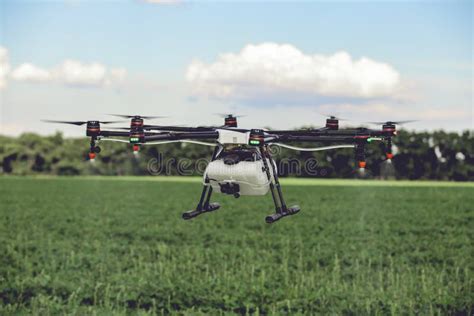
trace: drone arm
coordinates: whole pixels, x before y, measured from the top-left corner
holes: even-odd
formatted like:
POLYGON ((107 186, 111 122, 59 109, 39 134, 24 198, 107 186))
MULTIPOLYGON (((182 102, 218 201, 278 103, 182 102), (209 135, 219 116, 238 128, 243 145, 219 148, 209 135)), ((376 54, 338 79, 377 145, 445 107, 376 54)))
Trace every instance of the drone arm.
POLYGON ((292 130, 270 130, 265 133, 271 134, 282 135, 297 135, 312 134, 320 132, 326 130, 326 128, 318 128, 316 129, 312 129, 292 130))
POLYGON ((271 138, 284 139, 298 141, 324 141, 325 139, 329 141, 344 141, 362 136, 383 138, 391 137, 393 136, 392 132, 387 133, 386 131, 361 128, 361 129, 332 130, 328 129, 308 130, 282 131, 270 131, 266 132, 266 136, 271 138))
POLYGON ((284 135, 286 136, 279 137, 275 140, 282 143, 293 142, 316 142, 329 143, 336 142, 349 143, 353 143, 356 137, 352 136, 318 136, 298 135, 284 135))
POLYGON ((196 140, 203 139, 217 139, 218 137, 218 132, 212 131, 208 131, 210 132, 193 132, 171 133, 166 133, 158 135, 148 136, 144 137, 146 142, 151 141, 156 141, 177 140, 183 140, 192 139, 196 140))
POLYGON ((293 150, 300 151, 305 151, 309 152, 322 151, 334 149, 347 148, 353 148, 356 146, 352 144, 346 144, 327 146, 313 148, 299 147, 298 147, 280 143, 272 143, 269 145, 273 146, 277 146, 282 147, 293 150))
POLYGON ((196 128, 192 127, 188 127, 172 126, 168 126, 148 125, 144 125, 143 128, 145 130, 149 130, 168 131, 186 132, 189 131, 196 131, 196 128))
POLYGON ((129 137, 130 133, 128 132, 117 131, 113 131, 101 130, 99 136, 108 137, 116 136, 117 137, 129 137))

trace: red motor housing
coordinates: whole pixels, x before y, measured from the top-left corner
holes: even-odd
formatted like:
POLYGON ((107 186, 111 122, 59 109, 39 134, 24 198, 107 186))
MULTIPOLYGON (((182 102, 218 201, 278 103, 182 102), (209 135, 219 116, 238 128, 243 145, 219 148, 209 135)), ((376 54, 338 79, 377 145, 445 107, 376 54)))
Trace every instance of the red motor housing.
POLYGON ((98 121, 88 121, 86 127, 86 135, 91 137, 96 136, 98 136, 100 133, 100 122, 98 121))
POLYGON ((332 130, 338 130, 339 127, 338 122, 339 122, 338 119, 334 118, 331 117, 331 118, 326 119, 326 128, 332 130))
POLYGON ((231 115, 227 115, 229 116, 225 117, 225 124, 223 124, 227 127, 237 127, 237 118, 231 115))
POLYGON ((143 127, 144 123, 144 121, 143 119, 138 117, 135 117, 131 119, 131 123, 130 125, 131 129, 135 128, 139 128, 143 127))
POLYGON ((382 129, 382 131, 386 134, 391 136, 392 135, 396 135, 396 128, 395 124, 389 123, 385 124, 383 124, 382 129))

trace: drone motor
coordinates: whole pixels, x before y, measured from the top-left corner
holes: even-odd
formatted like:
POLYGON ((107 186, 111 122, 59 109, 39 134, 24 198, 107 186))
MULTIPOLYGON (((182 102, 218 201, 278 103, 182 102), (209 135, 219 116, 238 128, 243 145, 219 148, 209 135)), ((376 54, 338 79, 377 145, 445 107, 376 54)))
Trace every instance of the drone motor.
POLYGON ((336 117, 332 116, 330 116, 330 117, 326 119, 326 128, 330 130, 338 130, 339 128, 339 121, 336 117))
POLYGON ((142 128, 144 124, 144 122, 143 118, 142 118, 138 116, 131 118, 131 122, 130 127, 131 129, 136 128, 142 128))
POLYGON ((388 123, 382 125, 382 131, 387 133, 389 134, 396 133, 396 125, 390 122, 386 122, 388 123))
POLYGON ((237 127, 237 117, 234 116, 230 114, 229 115, 225 117, 225 126, 228 127, 237 127))
POLYGON ((101 130, 100 127, 100 122, 98 121, 87 121, 86 130, 86 135, 91 137, 95 137, 99 135, 100 135, 101 130))

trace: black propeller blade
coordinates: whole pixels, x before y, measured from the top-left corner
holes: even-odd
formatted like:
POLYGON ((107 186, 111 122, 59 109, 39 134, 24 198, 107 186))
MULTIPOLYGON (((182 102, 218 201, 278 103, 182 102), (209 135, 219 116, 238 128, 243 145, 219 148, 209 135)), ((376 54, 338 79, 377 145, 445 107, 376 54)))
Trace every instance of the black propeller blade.
MULTIPOLYGON (((51 123, 70 124, 80 126, 88 123, 88 121, 67 121, 49 120, 41 120, 44 122, 51 123)), ((124 122, 122 121, 95 121, 93 122, 98 122, 101 124, 110 124, 124 122)))
POLYGON ((239 118, 247 116, 245 115, 236 115, 229 113, 214 113, 214 114, 219 116, 223 118, 230 117, 239 118))
POLYGON ((86 121, 66 121, 48 120, 41 120, 41 121, 49 123, 55 123, 68 124, 80 126, 85 124, 88 122, 86 121))
POLYGON ((331 114, 321 113, 317 112, 321 115, 329 119, 334 120, 342 121, 346 121, 349 120, 344 118, 338 117, 338 114, 331 114))
POLYGON ((390 121, 368 122, 364 122, 366 123, 380 125, 386 124, 389 125, 400 125, 413 122, 417 122, 419 120, 402 120, 398 121, 390 121))
POLYGON ((110 115, 125 118, 129 118, 146 119, 154 119, 161 118, 165 118, 168 116, 149 116, 135 115, 131 115, 113 114, 107 114, 110 115))

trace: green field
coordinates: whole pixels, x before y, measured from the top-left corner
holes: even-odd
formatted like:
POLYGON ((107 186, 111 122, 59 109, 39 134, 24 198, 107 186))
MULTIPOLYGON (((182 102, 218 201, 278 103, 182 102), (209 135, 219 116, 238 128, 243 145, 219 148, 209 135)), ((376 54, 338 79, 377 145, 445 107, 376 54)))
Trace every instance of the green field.
POLYGON ((453 185, 448 183, 409 183, 345 181, 286 180, 284 192, 289 203, 300 203, 302 212, 271 225, 265 224, 264 217, 272 212, 271 197, 244 197, 237 199, 216 194, 213 200, 221 203, 221 209, 189 221, 182 221, 181 213, 194 207, 200 194, 199 180, 124 178, 4 178, 0 179, 0 314, 97 314, 101 315, 139 313, 162 314, 290 314, 447 314, 474 315, 474 186, 470 184, 453 185))

